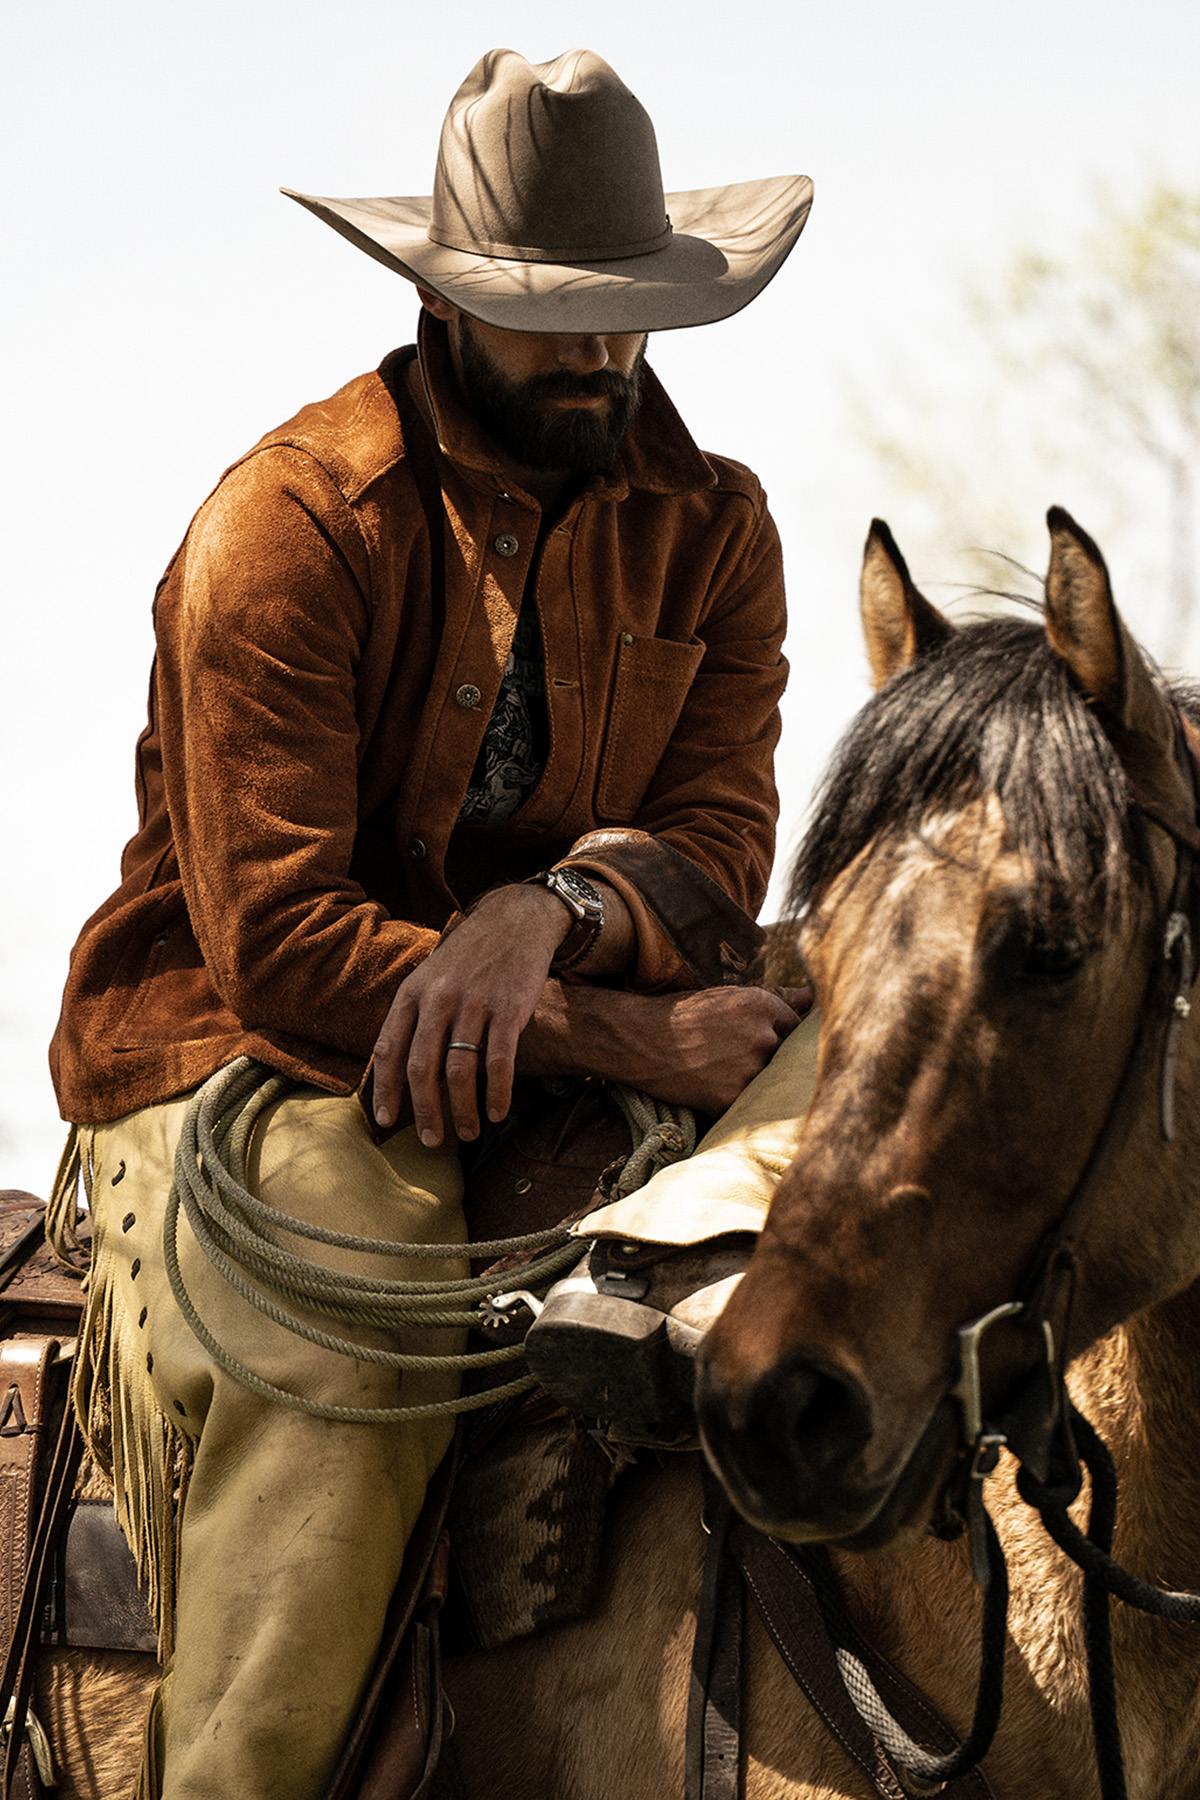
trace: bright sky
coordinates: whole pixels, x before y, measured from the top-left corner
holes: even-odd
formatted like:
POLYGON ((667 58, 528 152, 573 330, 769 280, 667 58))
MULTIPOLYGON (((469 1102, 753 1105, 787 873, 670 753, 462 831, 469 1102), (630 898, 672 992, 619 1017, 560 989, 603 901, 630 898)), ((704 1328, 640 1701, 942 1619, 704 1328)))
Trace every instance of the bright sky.
MULTIPOLYGON (((1194 186, 1200 161, 1195 86, 1200 50, 1197 8, 1184 0, 1010 0, 1003 6, 815 0, 803 7, 548 0, 403 7, 370 0, 207 0, 203 6, 66 0, 10 9, 0 87, 7 179, 0 293, 7 426, 0 449, 7 578, 0 687, 5 865, 0 904, 0 1183, 46 1192, 61 1135, 44 1062, 70 947, 83 919, 116 885, 119 852, 135 821, 131 753, 145 714, 153 587, 194 511, 224 466, 267 429, 412 338, 412 290, 276 192, 281 184, 323 194, 428 193, 440 121, 453 91, 484 49, 505 44, 538 61, 583 44, 610 60, 654 116, 667 187, 692 187, 798 170, 817 182, 811 224, 771 289, 734 322, 654 339, 651 358, 701 444, 747 461, 764 479, 783 534, 791 597, 793 670, 780 763, 785 851, 833 738, 865 693, 855 614, 858 557, 869 516, 882 512, 906 545, 904 499, 888 492, 849 424, 847 389, 865 377, 887 412, 890 370, 916 362, 937 393, 964 396, 990 372, 952 304, 965 275, 986 275, 1027 242, 1051 249, 1070 241, 1099 181, 1127 200, 1157 176, 1194 186)), ((1029 515, 1028 537, 1013 549, 1041 565, 1045 505, 1062 499, 1088 524, 1089 470, 1078 469, 1072 494, 1048 493, 1036 465, 998 471, 989 441, 965 438, 954 457, 963 483, 983 497, 1003 478, 1029 515)), ((961 575, 962 544, 916 542, 917 578, 961 575)), ((919 415, 892 425, 920 433, 919 415)))

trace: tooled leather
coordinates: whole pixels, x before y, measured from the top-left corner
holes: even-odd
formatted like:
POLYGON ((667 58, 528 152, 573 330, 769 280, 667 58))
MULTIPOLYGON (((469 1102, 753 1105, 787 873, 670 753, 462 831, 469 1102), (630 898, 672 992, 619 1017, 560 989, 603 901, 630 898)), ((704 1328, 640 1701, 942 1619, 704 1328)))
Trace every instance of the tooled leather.
MULTIPOLYGON (((53 1338, 14 1337, 0 1342, 0 1558, 0 1626, 7 1655, 19 1611, 33 1528, 33 1502, 40 1442, 45 1432, 49 1372, 59 1347, 53 1338)), ((31 1800, 36 1791, 29 1748, 23 1748, 11 1792, 15 1800, 31 1800)))

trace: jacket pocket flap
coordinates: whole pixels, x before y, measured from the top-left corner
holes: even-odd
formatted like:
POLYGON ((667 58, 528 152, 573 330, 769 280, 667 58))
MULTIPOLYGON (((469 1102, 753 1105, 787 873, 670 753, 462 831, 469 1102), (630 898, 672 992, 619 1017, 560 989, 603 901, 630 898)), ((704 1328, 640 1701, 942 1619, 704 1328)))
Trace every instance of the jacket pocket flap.
POLYGON ((597 812, 603 819, 626 820, 632 817, 664 754, 706 650, 697 638, 686 642, 621 634, 616 676, 597 791, 597 812))

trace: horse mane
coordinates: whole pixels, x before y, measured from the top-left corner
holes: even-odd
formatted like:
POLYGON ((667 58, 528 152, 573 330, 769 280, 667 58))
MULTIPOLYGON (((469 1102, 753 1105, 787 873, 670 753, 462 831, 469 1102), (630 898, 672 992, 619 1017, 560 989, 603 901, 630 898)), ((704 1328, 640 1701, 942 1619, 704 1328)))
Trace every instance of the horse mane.
MULTIPOLYGON (((1036 872, 1027 901, 1033 928, 1089 929, 1123 911, 1143 863, 1140 834, 1132 818, 1127 778, 1100 721, 1047 639, 1041 620, 994 617, 964 625, 875 694, 847 728, 816 794, 813 817, 791 871, 787 911, 795 920, 819 903, 837 876, 871 845, 893 845, 917 832, 932 813, 954 811, 989 793, 997 796, 1004 814, 1007 844, 1036 872)), ((1200 717, 1200 689, 1190 682, 1168 682, 1154 671, 1164 690, 1190 717, 1200 717)))

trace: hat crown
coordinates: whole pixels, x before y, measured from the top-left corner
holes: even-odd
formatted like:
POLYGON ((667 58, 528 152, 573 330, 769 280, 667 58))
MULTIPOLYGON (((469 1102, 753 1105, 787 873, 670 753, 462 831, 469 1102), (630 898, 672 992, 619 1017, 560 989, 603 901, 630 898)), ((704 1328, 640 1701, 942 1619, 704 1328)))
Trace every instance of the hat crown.
POLYGON ((452 101, 442 130, 428 236, 436 243, 469 253, 529 261, 588 262, 647 254, 663 247, 671 238, 654 129, 646 110, 603 59, 588 50, 570 51, 545 64, 534 65, 512 50, 493 50, 478 62, 452 101))

